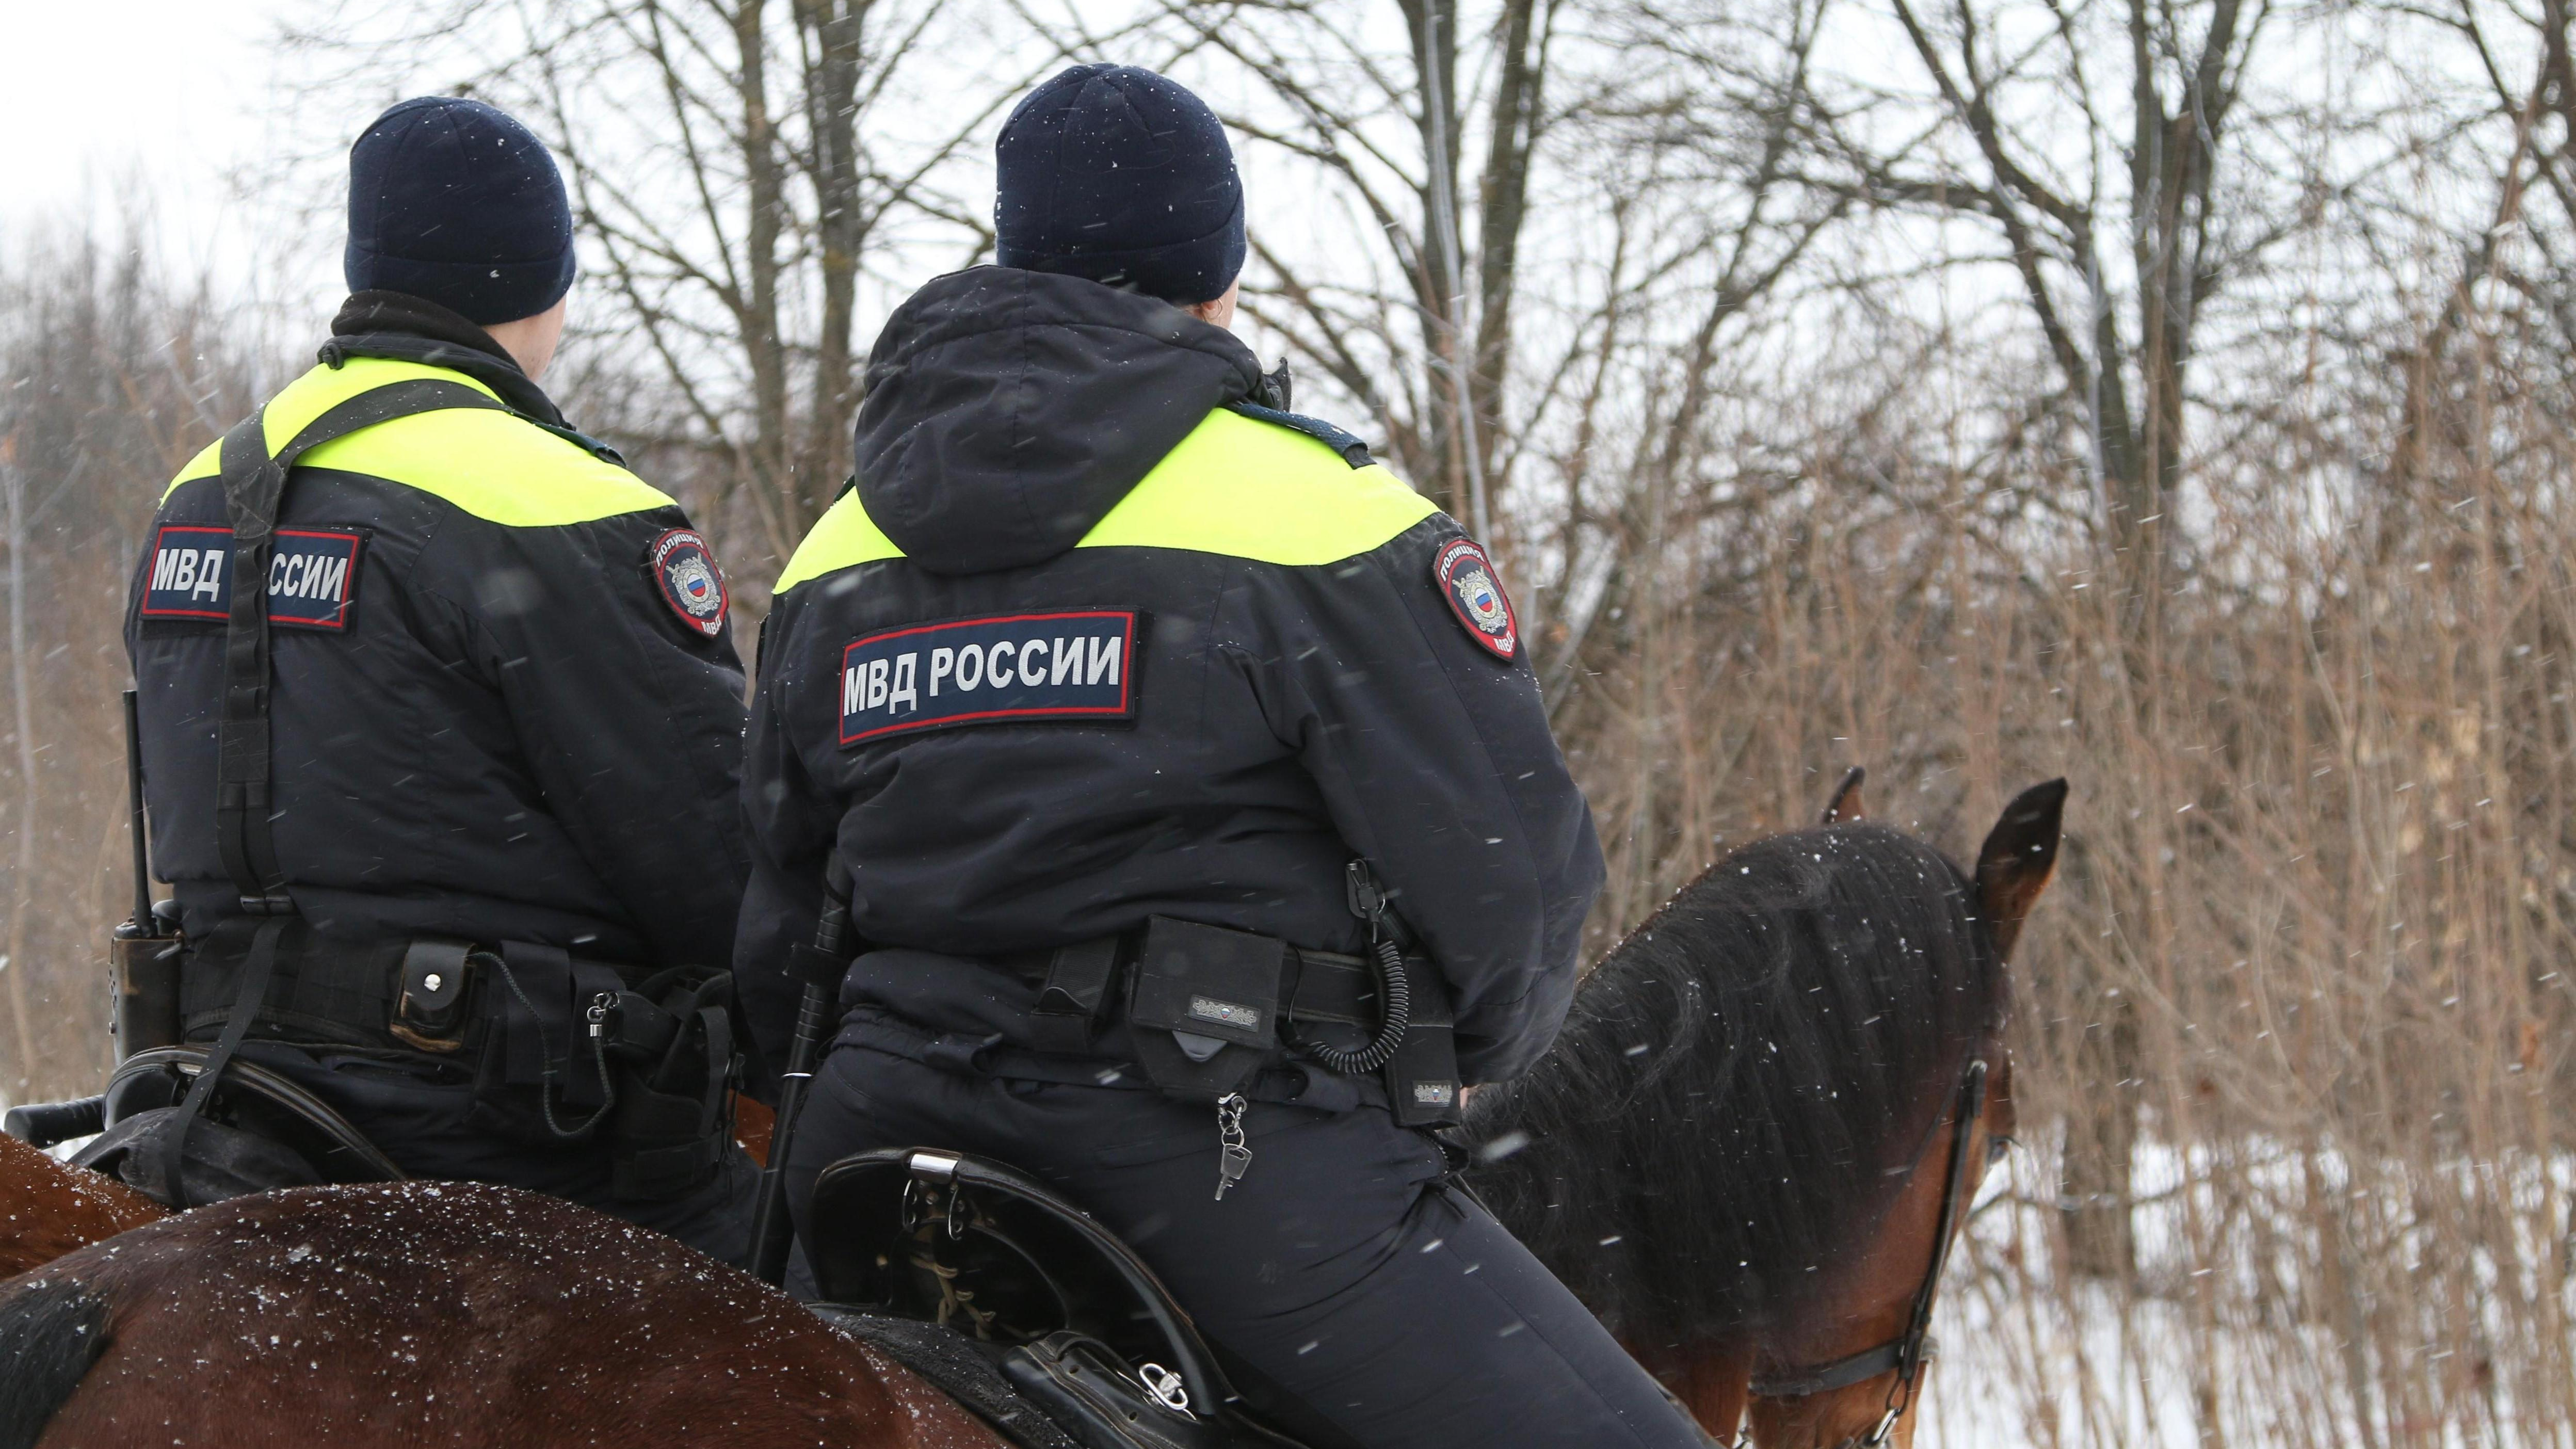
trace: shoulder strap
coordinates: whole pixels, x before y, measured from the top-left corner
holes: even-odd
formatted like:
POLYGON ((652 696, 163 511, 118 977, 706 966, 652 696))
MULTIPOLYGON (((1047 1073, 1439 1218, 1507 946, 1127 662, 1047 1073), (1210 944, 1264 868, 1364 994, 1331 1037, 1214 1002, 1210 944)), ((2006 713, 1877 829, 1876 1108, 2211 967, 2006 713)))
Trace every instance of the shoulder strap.
POLYGON ((290 472, 306 451, 396 417, 452 408, 506 409, 492 397, 460 382, 425 377, 394 383, 347 398, 312 421, 273 455, 266 446, 265 409, 230 430, 219 445, 220 477, 234 543, 219 733, 217 824, 219 854, 240 895, 243 910, 254 915, 289 915, 294 909, 274 844, 271 818, 270 637, 266 591, 276 525, 290 472))

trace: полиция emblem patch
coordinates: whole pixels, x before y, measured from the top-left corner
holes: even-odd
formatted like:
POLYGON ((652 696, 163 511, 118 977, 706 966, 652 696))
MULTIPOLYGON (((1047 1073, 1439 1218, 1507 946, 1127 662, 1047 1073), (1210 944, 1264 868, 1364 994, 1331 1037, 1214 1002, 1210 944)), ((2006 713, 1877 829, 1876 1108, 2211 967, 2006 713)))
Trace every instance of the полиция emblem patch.
POLYGON ((648 570, 665 601, 689 628, 712 639, 722 631, 730 601, 722 573, 703 537, 691 530, 670 530, 655 539, 648 552, 648 570))
POLYGON ((1504 661, 1516 660, 1519 640, 1516 616, 1489 557, 1479 545, 1468 539, 1457 539, 1441 548, 1434 557, 1434 576, 1448 605, 1472 638, 1504 661))

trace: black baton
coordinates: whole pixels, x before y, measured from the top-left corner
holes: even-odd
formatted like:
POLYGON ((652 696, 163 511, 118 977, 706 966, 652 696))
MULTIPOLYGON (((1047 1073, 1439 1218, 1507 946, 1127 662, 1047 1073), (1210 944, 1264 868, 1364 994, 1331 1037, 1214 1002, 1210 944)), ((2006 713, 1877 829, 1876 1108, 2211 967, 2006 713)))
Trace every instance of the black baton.
POLYGON ((785 1167, 803 1100, 827 1034, 839 983, 850 958, 848 892, 845 875, 836 857, 827 875, 827 897, 819 913, 814 944, 791 952, 790 970, 804 985, 756 1206, 749 1269, 766 1282, 782 1287, 794 1231, 786 1192, 785 1167))

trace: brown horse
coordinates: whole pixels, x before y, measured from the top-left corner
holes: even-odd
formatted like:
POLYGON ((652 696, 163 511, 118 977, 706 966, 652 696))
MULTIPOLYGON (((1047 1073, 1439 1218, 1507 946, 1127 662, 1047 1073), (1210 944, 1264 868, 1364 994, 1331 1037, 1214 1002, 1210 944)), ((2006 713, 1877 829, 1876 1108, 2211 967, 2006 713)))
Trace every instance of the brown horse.
POLYGON ((487 1185, 419 1182, 259 1193, 170 1218, 77 1251, 0 1288, 0 1445, 72 1449, 152 1443, 199 1446, 476 1444, 542 1446, 715 1443, 761 1449, 828 1444, 913 1449, 992 1449, 1005 1441, 923 1381, 835 1332, 784 1294, 659 1235, 549 1197, 487 1185))
POLYGON ((1482 1160, 1470 1178, 1498 1214, 1724 1442, 1745 1428, 1763 1449, 1910 1443, 1921 1380, 1901 1381, 1893 1346, 1906 1340, 1984 1168, 2013 1132, 2010 1073, 2001 1038, 2011 999, 2004 961, 2055 863, 2065 785, 2053 780, 2015 798, 1987 838, 1971 875, 1916 839, 1862 820, 1855 770, 1814 829, 1766 838, 1722 858, 1605 958, 1587 979, 1554 1051, 1527 1076, 1477 1093, 1465 1130, 1482 1160))
POLYGON ((0 1279, 46 1264, 76 1249, 163 1217, 164 1210, 147 1198, 98 1173, 66 1167, 37 1148, 0 1133, 0 1279))
MULTIPOLYGON (((120 1184, 0 1135, 0 1278, 0 1301, 12 1310, 0 1327, 0 1447, 176 1442, 194 1445, 463 1443, 575 1445, 631 1436, 638 1443, 713 1441, 764 1449, 827 1443, 929 1449, 987 1449, 1005 1441, 908 1371, 834 1332, 779 1292, 665 1239, 549 1197, 457 1183, 311 1189, 243 1198, 177 1217, 120 1184), (719 1366, 726 1384, 760 1385, 756 1392, 708 1391, 719 1366)), ((767 1151, 768 1110, 743 1101, 736 1136, 757 1159, 767 1151)))
MULTIPOLYGON (((99 1173, 67 1167, 46 1153, 15 1138, 0 1133, 0 1280, 51 1262, 75 1250, 167 1216, 167 1210, 154 1201, 99 1173)), ((747 1098, 736 1101, 736 1140, 756 1163, 765 1161, 774 1121, 769 1108, 747 1098)))
MULTIPOLYGON (((1860 1442, 1891 1406, 1889 1375, 1821 1394, 1750 1393, 1757 1372, 1775 1378, 1898 1338, 1935 1263, 1947 1175, 1919 1166, 1949 1162, 1959 1068, 1978 1057, 1998 1064, 1990 1105, 1970 1122, 1968 1196, 1990 1140, 2009 1136, 2009 1090, 1999 1040, 2007 999, 2001 959, 2054 863, 2062 782, 2018 798, 1988 840, 1972 879, 1908 837, 1862 823, 1848 782, 1823 828, 1755 843, 1715 866, 1594 970, 1556 1053, 1527 1079, 1478 1094, 1467 1128, 1483 1159, 1478 1187, 1717 1435, 1732 1437, 1749 1412, 1754 1443, 1786 1449, 1860 1442)), ((0 1449, 120 1444, 163 1435, 192 1444, 486 1442, 550 1447, 603 1441, 950 1446, 1003 1442, 934 1390, 748 1277, 583 1209, 495 1187, 408 1185, 300 1190, 219 1204, 79 1251, 0 1287, 0 1449)), ((10 1176, 69 1172, 38 1154, 40 1165, 0 1161, 0 1203, 20 1189, 10 1176)), ((81 1200, 91 1230, 116 1220, 81 1200)))

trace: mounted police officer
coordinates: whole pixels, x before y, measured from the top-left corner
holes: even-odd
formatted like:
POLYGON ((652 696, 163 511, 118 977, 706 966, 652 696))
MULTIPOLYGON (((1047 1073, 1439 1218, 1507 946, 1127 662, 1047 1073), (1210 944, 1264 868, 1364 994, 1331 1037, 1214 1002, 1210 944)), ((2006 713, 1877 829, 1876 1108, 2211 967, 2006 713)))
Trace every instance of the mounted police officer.
MULTIPOLYGON (((405 1174, 515 1184, 588 1203, 729 1258, 743 1249, 754 1170, 730 1140, 725 1085, 735 1059, 728 954, 745 871, 737 802, 743 683, 717 560, 675 503, 567 423, 539 384, 561 334, 576 261, 566 192, 544 145, 505 113, 469 100, 424 97, 386 110, 351 148, 346 300, 316 366, 182 469, 162 500, 131 588, 128 622, 157 872, 173 884, 185 944, 176 1035, 243 1077, 281 1078, 337 1113, 405 1174)), ((256 1121, 209 1110, 203 1090, 106 1141, 109 1166, 181 1204, 304 1174, 240 1140, 256 1121), (245 1159, 273 1170, 268 1180, 230 1180, 245 1159)))
POLYGON ((1551 737, 1518 622, 1484 551, 1337 428, 1287 412, 1285 389, 1228 330, 1246 250, 1242 192, 1221 126, 1195 95, 1150 71, 1091 64, 1065 71, 1022 102, 999 137, 998 264, 935 279, 894 312, 872 354, 854 480, 789 563, 766 627, 743 782, 753 867, 736 958, 747 991, 782 1004, 794 989, 783 970, 843 879, 859 953, 840 984, 841 1025, 811 1090, 789 1168, 795 1196, 844 1154, 907 1145, 963 1150, 1031 1171, 1132 1243, 1191 1312, 1251 1401, 1317 1445, 1697 1445, 1705 1442, 1593 1318, 1459 1186, 1430 1127, 1454 1119, 1461 1086, 1518 1074, 1548 1047, 1569 1005, 1582 923, 1603 879, 1591 818, 1551 737))

